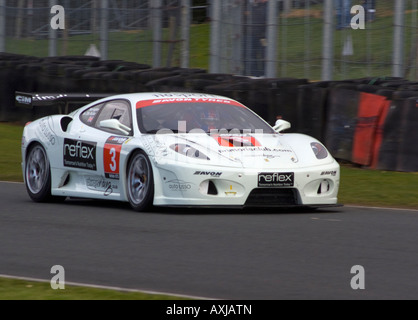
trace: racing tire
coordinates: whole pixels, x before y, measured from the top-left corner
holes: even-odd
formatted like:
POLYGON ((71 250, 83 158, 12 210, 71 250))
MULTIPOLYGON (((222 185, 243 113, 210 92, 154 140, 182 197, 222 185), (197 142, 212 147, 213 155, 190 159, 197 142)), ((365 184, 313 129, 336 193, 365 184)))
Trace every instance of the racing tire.
POLYGON ((130 204, 133 209, 138 212, 151 209, 154 196, 154 182, 152 165, 146 153, 142 151, 137 151, 132 155, 127 168, 127 197, 130 204))
POLYGON ((31 199, 36 202, 46 202, 51 201, 55 198, 51 196, 51 174, 49 161, 45 149, 41 145, 37 143, 30 148, 28 152, 26 157, 25 170, 25 183, 27 191, 31 199))

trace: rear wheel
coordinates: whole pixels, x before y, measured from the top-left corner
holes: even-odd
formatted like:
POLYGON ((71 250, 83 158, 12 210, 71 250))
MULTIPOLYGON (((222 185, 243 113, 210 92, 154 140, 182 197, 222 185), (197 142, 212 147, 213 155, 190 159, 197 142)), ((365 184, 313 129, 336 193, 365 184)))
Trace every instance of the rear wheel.
POLYGON ((128 164, 127 177, 127 190, 128 200, 132 208, 137 211, 143 211, 151 207, 154 195, 154 183, 152 167, 151 163, 147 155, 142 151, 136 151, 133 155, 128 164))
POLYGON ((27 191, 29 195, 34 201, 39 202, 43 202, 48 201, 52 199, 51 194, 51 181, 50 166, 48 158, 45 150, 40 144, 36 144, 30 148, 26 158, 25 171, 25 182, 27 191))

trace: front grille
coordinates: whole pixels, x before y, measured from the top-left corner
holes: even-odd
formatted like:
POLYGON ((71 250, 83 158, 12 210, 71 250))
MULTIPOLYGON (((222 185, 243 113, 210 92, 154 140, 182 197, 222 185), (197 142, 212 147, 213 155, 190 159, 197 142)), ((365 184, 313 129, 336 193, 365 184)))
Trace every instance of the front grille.
POLYGON ((256 188, 251 192, 246 201, 245 206, 290 206, 298 204, 298 191, 293 188, 256 188))

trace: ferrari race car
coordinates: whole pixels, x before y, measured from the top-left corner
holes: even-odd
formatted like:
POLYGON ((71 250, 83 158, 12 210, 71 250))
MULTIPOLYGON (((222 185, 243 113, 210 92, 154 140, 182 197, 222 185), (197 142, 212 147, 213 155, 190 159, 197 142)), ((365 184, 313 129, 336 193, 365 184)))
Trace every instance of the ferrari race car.
MULTIPOLYGON (((28 194, 36 202, 63 199, 67 197, 105 199, 129 202, 133 210, 142 211, 152 206, 178 206, 193 207, 232 206, 236 207, 257 206, 300 206, 317 207, 337 205, 340 172, 339 165, 322 144, 310 136, 282 132, 290 127, 290 123, 279 119, 274 128, 244 105, 232 99, 216 95, 193 93, 137 93, 109 96, 92 102, 66 115, 47 116, 27 124, 24 129, 22 140, 22 170, 28 194)), ((37 97, 19 95, 20 102, 31 104, 37 97)))

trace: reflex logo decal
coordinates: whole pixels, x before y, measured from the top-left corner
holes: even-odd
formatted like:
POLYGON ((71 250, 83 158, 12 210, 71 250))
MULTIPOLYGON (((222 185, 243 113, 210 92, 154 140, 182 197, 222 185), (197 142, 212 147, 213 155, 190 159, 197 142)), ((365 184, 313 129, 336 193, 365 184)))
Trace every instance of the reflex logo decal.
POLYGON ((290 187, 294 186, 294 175, 293 171, 288 173, 262 173, 258 174, 258 187, 290 187))
POLYGON ((124 137, 111 136, 106 142, 104 146, 103 157, 104 165, 105 177, 111 179, 119 179, 119 169, 120 155, 123 143, 130 138, 124 137))
POLYGON ((90 170, 96 170, 96 143, 94 142, 83 141, 68 139, 64 139, 63 155, 64 165, 66 167, 70 167, 83 169, 90 170))
POLYGON ((253 137, 247 136, 229 136, 211 135, 218 143, 220 146, 227 147, 236 147, 261 146, 259 142, 253 137))

